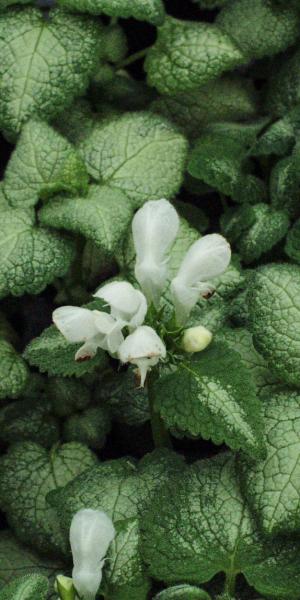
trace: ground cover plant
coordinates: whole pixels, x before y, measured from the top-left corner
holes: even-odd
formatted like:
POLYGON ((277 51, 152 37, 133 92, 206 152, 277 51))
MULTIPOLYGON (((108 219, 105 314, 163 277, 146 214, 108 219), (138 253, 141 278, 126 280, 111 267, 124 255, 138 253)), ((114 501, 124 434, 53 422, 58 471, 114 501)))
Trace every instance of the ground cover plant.
POLYGON ((300 0, 18 0, 0 0, 0 600, 300 600, 300 0))

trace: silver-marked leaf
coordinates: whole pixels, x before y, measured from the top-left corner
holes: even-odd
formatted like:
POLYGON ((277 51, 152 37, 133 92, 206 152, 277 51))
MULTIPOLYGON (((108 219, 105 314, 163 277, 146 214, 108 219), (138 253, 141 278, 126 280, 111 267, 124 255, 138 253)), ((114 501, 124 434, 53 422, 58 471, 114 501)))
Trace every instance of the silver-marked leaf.
POLYGON ((70 240, 61 235, 51 232, 44 228, 35 225, 35 219, 33 210, 29 209, 2 210, 0 222, 0 298, 9 294, 19 296, 25 293, 38 294, 57 277, 62 277, 67 272, 74 257, 74 247, 70 240))
POLYGON ((298 483, 300 475, 300 397, 297 391, 288 390, 265 398, 263 409, 267 454, 265 459, 252 464, 245 457, 240 460, 241 475, 243 486, 243 491, 261 526, 267 535, 271 535, 279 533, 298 532, 300 524, 300 492, 298 483))
POLYGON ((39 445, 32 442, 23 442, 10 447, 7 454, 1 459, 0 468, 0 505, 17 537, 22 541, 31 545, 42 552, 56 554, 68 553, 68 548, 63 537, 56 517, 52 509, 46 504, 46 497, 49 492, 64 486, 75 477, 96 463, 96 457, 88 448, 81 444, 71 443, 53 447, 49 452, 39 445))
POLYGON ((171 123, 161 116, 143 112, 131 112, 111 119, 94 127, 92 133, 80 144, 79 149, 89 173, 95 180, 121 190, 126 193, 132 201, 135 208, 139 207, 147 200, 159 199, 163 197, 170 198, 177 193, 182 182, 187 149, 187 142, 171 123))
POLYGON ((4 187, 4 192, 10 206, 24 208, 36 204, 39 199, 44 199, 56 193, 64 191, 73 194, 85 194, 88 189, 88 176, 83 162, 71 144, 45 122, 34 120, 30 120, 23 128, 16 147, 11 157, 5 172, 4 187))
POLYGON ((208 23, 177 20, 171 17, 167 17, 163 25, 158 31, 158 36, 155 43, 148 52, 145 64, 149 84, 157 88, 161 94, 171 94, 196 89, 221 75, 224 72, 230 70, 243 63, 245 59, 241 51, 231 38, 220 29, 208 23))
POLYGON ((158 26, 162 24, 164 20, 165 12, 163 2, 162 0, 58 0, 58 4, 71 10, 76 10, 80 12, 86 12, 96 15, 105 14, 111 17, 116 17, 127 18, 132 17, 142 21, 147 21, 154 25, 158 26))
POLYGON ((89 18, 66 14, 58 9, 51 12, 49 20, 45 19, 42 12, 34 8, 17 9, 0 13, 0 52, 1 56, 0 75, 0 126, 11 134, 17 134, 25 121, 32 116, 49 119, 54 117, 72 102, 73 98, 84 92, 99 60, 101 37, 101 27, 89 18))
POLYGON ((121 190, 111 188, 107 186, 98 186, 94 185, 89 187, 89 192, 87 197, 64 198, 60 197, 48 203, 39 213, 40 219, 43 224, 52 227, 61 228, 80 233, 88 239, 92 240, 102 251, 104 256, 112 256, 123 238, 131 222, 133 211, 130 201, 121 190))

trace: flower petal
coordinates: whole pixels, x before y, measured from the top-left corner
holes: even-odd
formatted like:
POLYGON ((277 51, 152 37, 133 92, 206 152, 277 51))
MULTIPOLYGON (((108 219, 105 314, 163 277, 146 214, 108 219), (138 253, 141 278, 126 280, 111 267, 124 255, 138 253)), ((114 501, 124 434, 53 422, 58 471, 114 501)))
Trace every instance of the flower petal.
POLYGON ((218 234, 211 234, 203 237, 198 240, 190 247, 183 260, 180 267, 176 278, 189 285, 194 285, 198 283, 210 280, 222 274, 227 268, 230 262, 231 256, 231 252, 230 245, 224 237, 218 234))
POLYGON ((135 215, 132 224, 133 237, 136 254, 136 259, 135 276, 146 296, 148 300, 158 306, 161 293, 166 285, 168 272, 167 267, 167 261, 168 253, 177 235, 179 227, 179 218, 177 213, 173 206, 165 199, 147 202, 135 215))
POLYGON ((129 282, 123 281, 116 281, 105 285, 98 290, 94 295, 96 297, 101 298, 109 304, 111 308, 111 315, 119 319, 123 320, 125 324, 136 327, 143 323, 147 310, 147 302, 143 293, 132 286, 129 282))
POLYGON ((84 343, 78 350, 75 355, 75 361, 79 362, 83 362, 84 361, 89 360, 95 356, 97 351, 98 346, 96 341, 97 337, 95 337, 90 340, 84 343))
POLYGON ((138 261, 141 262, 150 257, 155 262, 159 264, 164 260, 177 235, 179 227, 179 217, 173 206, 165 199, 148 201, 143 206, 135 215, 132 222, 132 227, 134 244, 138 261))
POLYGON ((166 357, 166 348, 163 342, 154 329, 148 326, 140 326, 131 334, 126 338, 120 347, 118 352, 120 360, 124 363, 131 362, 135 364, 137 359, 146 358, 150 359, 155 357, 162 358, 166 357))
POLYGON ((97 332, 94 319, 93 312, 88 309, 72 306, 64 306, 55 310, 52 315, 53 321, 58 329, 69 342, 73 343, 85 341, 94 336, 97 332))
POLYGON ((89 509, 82 509, 74 515, 70 529, 70 541, 74 566, 72 576, 75 587, 84 600, 94 600, 96 596, 102 577, 102 570, 104 563, 104 558, 108 550, 108 548, 115 536, 115 530, 112 521, 105 512, 89 509))
POLYGON ((113 354, 114 354, 118 351, 119 347, 124 340, 124 337, 121 330, 124 326, 124 322, 119 319, 114 318, 113 316, 107 313, 95 310, 94 313, 95 319, 95 323, 99 333, 97 337, 97 346, 113 354))

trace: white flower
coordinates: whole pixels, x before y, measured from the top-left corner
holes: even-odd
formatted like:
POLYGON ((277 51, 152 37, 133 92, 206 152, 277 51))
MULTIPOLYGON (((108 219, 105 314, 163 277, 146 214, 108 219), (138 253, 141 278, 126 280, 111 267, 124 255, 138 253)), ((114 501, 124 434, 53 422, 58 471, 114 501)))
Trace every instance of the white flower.
POLYGON ((98 347, 108 351, 112 354, 116 353, 124 338, 121 329, 123 324, 107 313, 89 309, 71 306, 65 306, 57 309, 53 312, 53 322, 66 339, 71 343, 84 342, 83 346, 79 349, 75 355, 75 360, 80 361, 86 360, 95 356, 98 347))
POLYGON ((174 302, 178 323, 184 323, 201 295, 204 295, 214 290, 213 286, 209 281, 223 273, 227 268, 230 262, 231 256, 231 251, 230 246, 224 237, 218 234, 211 234, 203 237, 196 241, 189 249, 182 262, 177 275, 171 283, 171 290, 174 302))
POLYGON ((107 284, 100 288, 94 295, 96 297, 101 298, 111 307, 111 315, 115 318, 123 322, 124 326, 128 326, 131 330, 143 324, 147 310, 147 302, 143 293, 135 288, 129 283, 125 281, 116 281, 107 284))
POLYGON ((146 376, 149 369, 157 364, 161 358, 165 358, 166 354, 166 348, 163 342, 154 329, 148 326, 140 326, 131 334, 126 338, 119 348, 118 354, 122 363, 131 363, 137 365, 141 379, 141 386, 143 387, 145 382, 146 376))
POLYGON ((213 335, 210 331, 203 326, 199 325, 199 326, 192 327, 185 330, 182 341, 182 345, 184 350, 189 353, 193 353, 202 351, 211 343, 213 335))
POLYGON ((152 302, 157 307, 159 304, 160 296, 167 283, 168 270, 167 266, 168 258, 168 253, 177 235, 179 227, 179 218, 177 213, 173 206, 165 199, 146 202, 140 210, 138 210, 133 219, 132 225, 133 237, 136 254, 135 276, 147 298, 148 302, 152 302))
POLYGON ((70 529, 70 541, 73 558, 73 568, 72 577, 76 590, 83 600, 95 600, 102 578, 102 569, 104 564, 104 560, 110 544, 114 538, 116 533, 112 522, 106 513, 97 510, 87 509, 82 509, 75 514, 72 521, 70 529))

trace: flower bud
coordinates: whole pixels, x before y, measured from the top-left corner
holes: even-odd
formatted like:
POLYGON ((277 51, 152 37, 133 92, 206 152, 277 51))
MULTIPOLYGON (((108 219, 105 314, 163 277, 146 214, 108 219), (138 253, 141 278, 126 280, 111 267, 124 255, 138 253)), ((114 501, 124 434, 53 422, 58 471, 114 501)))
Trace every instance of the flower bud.
POLYGON ((185 351, 189 353, 193 353, 202 351, 211 343, 213 336, 211 332, 203 326, 199 325, 199 326, 192 327, 185 330, 182 341, 182 346, 185 351))
POLYGON ((58 575, 56 579, 55 586, 55 588, 59 595, 60 600, 75 600, 76 598, 76 594, 72 579, 63 575, 58 575))

